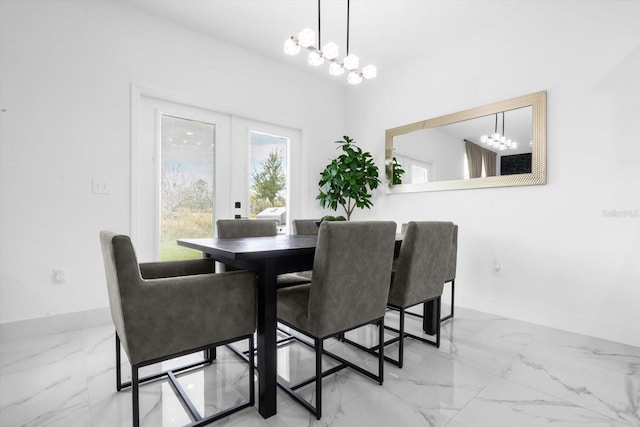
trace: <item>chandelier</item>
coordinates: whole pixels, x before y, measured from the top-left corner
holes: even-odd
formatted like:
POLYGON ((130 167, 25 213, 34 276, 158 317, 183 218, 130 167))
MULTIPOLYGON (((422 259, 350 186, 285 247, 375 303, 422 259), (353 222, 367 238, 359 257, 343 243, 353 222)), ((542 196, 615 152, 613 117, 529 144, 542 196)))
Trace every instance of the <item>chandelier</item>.
POLYGON ((349 20, 350 0, 347 0, 347 31, 346 56, 341 61, 339 58, 339 47, 335 42, 330 42, 324 45, 321 50, 320 13, 320 0, 318 0, 318 19, 317 46, 315 46, 316 42, 316 34, 310 29, 304 29, 297 36, 292 36, 284 42, 284 52, 288 55, 295 55, 300 52, 301 47, 309 50, 308 63, 313 66, 319 66, 323 64, 326 59, 329 63, 329 73, 336 76, 341 75, 348 71, 348 83, 355 85, 361 83, 363 79, 371 79, 376 77, 377 73, 376 67, 372 65, 368 65, 359 70, 359 58, 355 55, 349 53, 349 20))
POLYGON ((504 112, 501 112, 502 116, 502 134, 498 133, 497 129, 498 127, 498 113, 495 114, 495 122, 494 133, 491 135, 483 135, 480 139, 481 143, 484 143, 491 147, 495 148, 501 151, 509 149, 517 149, 517 143, 516 141, 506 137, 505 132, 505 117, 504 112))

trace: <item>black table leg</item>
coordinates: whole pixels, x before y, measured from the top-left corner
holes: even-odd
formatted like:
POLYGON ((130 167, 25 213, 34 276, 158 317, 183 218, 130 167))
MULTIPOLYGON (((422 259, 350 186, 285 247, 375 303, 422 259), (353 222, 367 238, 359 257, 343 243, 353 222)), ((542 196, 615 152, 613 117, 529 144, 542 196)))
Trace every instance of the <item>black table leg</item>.
POLYGON ((431 335, 437 335, 437 327, 440 321, 439 317, 438 302, 438 298, 424 303, 423 324, 423 329, 426 334, 431 335))
POLYGON ((257 345, 258 387, 259 395, 258 400, 259 412, 265 419, 276 414, 276 396, 277 354, 276 331, 277 322, 276 311, 276 261, 272 259, 263 260, 261 267, 258 271, 258 305, 257 328, 257 345))

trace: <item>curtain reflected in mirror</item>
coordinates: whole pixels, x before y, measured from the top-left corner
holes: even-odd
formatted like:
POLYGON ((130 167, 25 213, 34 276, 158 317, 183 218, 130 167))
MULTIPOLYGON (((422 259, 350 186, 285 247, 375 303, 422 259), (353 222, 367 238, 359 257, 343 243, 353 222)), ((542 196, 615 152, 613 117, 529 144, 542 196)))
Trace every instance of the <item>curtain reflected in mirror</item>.
POLYGON ((509 100, 387 130, 386 152, 388 192, 428 191, 450 189, 542 184, 546 183, 546 92, 539 92, 509 100))

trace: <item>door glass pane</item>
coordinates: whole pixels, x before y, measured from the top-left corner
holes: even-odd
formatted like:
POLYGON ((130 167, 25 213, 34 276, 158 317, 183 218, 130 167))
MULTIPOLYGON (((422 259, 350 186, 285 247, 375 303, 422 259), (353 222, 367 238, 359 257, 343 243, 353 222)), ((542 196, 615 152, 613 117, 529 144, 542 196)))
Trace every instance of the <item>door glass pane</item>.
POLYGON ((161 121, 160 216, 160 260, 195 258, 202 257, 199 252, 177 246, 176 238, 190 238, 213 237, 214 178, 215 152, 215 125, 198 121, 165 115, 161 115, 161 121))
POLYGON ((249 204, 249 218, 276 219, 281 230, 286 226, 287 210, 288 164, 288 150, 289 138, 251 131, 249 135, 250 149, 250 173, 249 180, 250 188, 249 193, 250 197, 249 204))

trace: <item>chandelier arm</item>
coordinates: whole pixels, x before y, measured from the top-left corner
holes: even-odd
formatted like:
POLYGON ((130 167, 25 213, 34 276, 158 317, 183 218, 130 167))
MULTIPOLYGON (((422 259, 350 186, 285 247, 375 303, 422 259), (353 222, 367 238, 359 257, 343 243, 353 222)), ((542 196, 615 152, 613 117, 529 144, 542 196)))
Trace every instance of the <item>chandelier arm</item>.
POLYGON ((321 50, 321 4, 321 0, 318 0, 318 49, 321 50))
POLYGON ((347 29, 346 36, 347 34, 346 49, 346 56, 349 56, 349 34, 350 14, 350 0, 347 0, 347 29))
MULTIPOLYGON (((318 22, 317 47, 312 45, 315 38, 313 31, 309 29, 305 29, 299 33, 297 37, 292 35, 285 43, 284 50, 286 55, 296 55, 302 47, 313 54, 309 54, 309 65, 318 66, 325 60, 329 61, 332 66, 336 65, 339 67, 330 67, 330 73, 336 75, 343 74, 345 69, 349 70, 348 77, 348 82, 352 84, 358 84, 364 79, 371 79, 376 77, 377 71, 375 66, 369 65, 360 69, 358 66, 359 59, 356 55, 351 56, 349 51, 350 37, 350 0, 347 0, 347 29, 346 34, 347 40, 345 60, 338 59, 337 45, 330 43, 330 48, 331 54, 326 57, 322 49, 321 34, 321 0, 318 0, 318 22), (345 66, 348 61, 348 68, 345 66)), ((496 118, 496 128, 497 126, 497 116, 496 118)))

